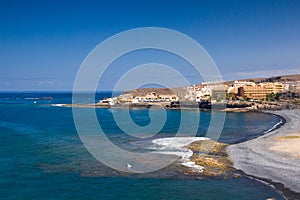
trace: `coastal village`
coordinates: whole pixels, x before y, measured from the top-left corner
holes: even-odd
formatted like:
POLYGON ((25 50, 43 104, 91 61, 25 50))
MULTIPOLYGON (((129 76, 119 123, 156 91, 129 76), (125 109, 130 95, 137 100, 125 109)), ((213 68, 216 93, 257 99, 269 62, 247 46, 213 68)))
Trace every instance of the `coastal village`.
POLYGON ((103 99, 96 104, 98 106, 108 106, 108 107, 129 105, 132 106, 143 107, 160 106, 174 108, 180 107, 191 108, 197 107, 210 109, 214 105, 226 105, 226 110, 248 110, 267 109, 278 110, 284 108, 292 108, 299 107, 300 81, 300 75, 288 75, 262 79, 251 79, 223 82, 203 82, 200 84, 196 84, 189 86, 177 88, 143 88, 126 91, 117 97, 103 99))

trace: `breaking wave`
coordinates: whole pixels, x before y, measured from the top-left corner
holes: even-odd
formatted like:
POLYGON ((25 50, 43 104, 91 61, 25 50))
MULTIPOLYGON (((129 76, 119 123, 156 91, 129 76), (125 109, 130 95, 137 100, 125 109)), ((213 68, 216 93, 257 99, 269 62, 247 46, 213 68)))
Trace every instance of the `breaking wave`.
POLYGON ((156 154, 157 153, 172 155, 176 155, 180 157, 180 161, 181 165, 191 168, 195 171, 200 172, 202 172, 204 168, 201 166, 190 160, 190 157, 194 154, 192 153, 194 152, 187 148, 187 144, 188 145, 196 141, 205 140, 209 140, 209 138, 203 137, 174 137, 170 138, 161 138, 152 140, 152 144, 151 149, 156 150, 156 154))

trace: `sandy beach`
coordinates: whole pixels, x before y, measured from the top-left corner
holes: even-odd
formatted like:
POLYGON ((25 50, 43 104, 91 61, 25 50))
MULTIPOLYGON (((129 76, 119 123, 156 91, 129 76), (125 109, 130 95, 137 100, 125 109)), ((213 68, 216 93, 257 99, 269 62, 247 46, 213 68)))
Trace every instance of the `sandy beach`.
POLYGON ((283 110, 281 111, 277 111, 271 112, 284 118, 285 118, 286 122, 282 127, 255 139, 241 143, 229 146, 227 150, 233 161, 235 168, 241 170, 247 174, 256 177, 276 183, 280 183, 284 186, 280 189, 290 190, 296 192, 288 199, 300 199, 300 110, 283 110))

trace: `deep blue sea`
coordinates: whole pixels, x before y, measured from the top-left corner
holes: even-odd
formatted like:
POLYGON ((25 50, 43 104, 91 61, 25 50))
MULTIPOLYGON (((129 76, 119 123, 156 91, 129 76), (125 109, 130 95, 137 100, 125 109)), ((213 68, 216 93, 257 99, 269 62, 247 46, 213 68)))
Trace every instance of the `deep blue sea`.
MULTIPOLYGON (((144 175, 122 173, 105 166, 88 153, 78 136, 73 120, 72 109, 68 107, 50 106, 54 104, 72 103, 72 93, 44 93, 0 93, 0 199, 145 199, 225 199, 236 199, 251 200, 273 198, 277 200, 284 199, 275 189, 258 181, 245 177, 224 179, 220 178, 209 178, 201 179, 197 177, 187 177, 177 171, 172 167, 160 170, 156 172, 144 175)), ((224 127, 219 141, 229 143, 238 143, 259 136, 270 129, 282 119, 270 114, 250 112, 248 113, 227 113, 224 127)), ((104 128, 106 134, 115 144, 125 149, 139 151, 139 147, 147 145, 150 141, 146 139, 141 140, 124 134, 114 121, 112 114, 115 109, 96 109, 97 115, 104 128)), ((150 139, 158 138, 173 137, 177 131, 181 113, 177 110, 167 110, 167 120, 161 131, 150 139)), ((148 109, 132 109, 130 114, 137 125, 146 125, 151 122, 148 109)), ((211 113, 207 111, 196 112, 201 116, 200 125, 196 136, 205 136, 210 121, 211 113)), ((96 100, 111 96, 111 93, 97 93, 96 100)), ((186 110, 181 112, 195 112, 186 110)))

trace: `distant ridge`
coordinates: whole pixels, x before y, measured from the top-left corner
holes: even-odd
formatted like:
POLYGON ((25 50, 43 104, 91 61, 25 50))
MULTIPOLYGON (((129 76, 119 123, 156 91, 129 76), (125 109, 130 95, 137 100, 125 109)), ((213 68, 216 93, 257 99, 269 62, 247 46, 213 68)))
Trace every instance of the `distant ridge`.
POLYGON ((149 93, 154 93, 152 92, 163 95, 167 95, 177 93, 183 92, 184 91, 184 87, 180 87, 178 88, 147 88, 141 88, 133 90, 125 90, 123 94, 140 95, 147 95, 149 93))
MULTIPOLYGON (((300 74, 295 74, 291 75, 288 75, 274 76, 267 78, 255 78, 241 79, 238 81, 250 81, 258 83, 265 82, 278 82, 295 81, 300 81, 300 74)), ((229 81, 226 83, 235 82, 233 81, 229 81)))
MULTIPOLYGON (((133 95, 131 96, 140 95, 145 95, 153 92, 159 94, 165 94, 163 95, 169 94, 173 94, 174 92, 178 94, 184 92, 186 86, 182 87, 174 88, 142 88, 131 90, 125 90, 123 93, 123 95, 133 95)), ((285 82, 292 81, 290 82, 300 81, 300 74, 294 74, 292 75, 288 75, 274 76, 267 78, 256 78, 240 79, 237 81, 248 81, 257 83, 270 82, 285 82)), ((228 84, 229 85, 233 84, 235 80, 231 80, 233 81, 225 81, 224 84, 228 84)))

